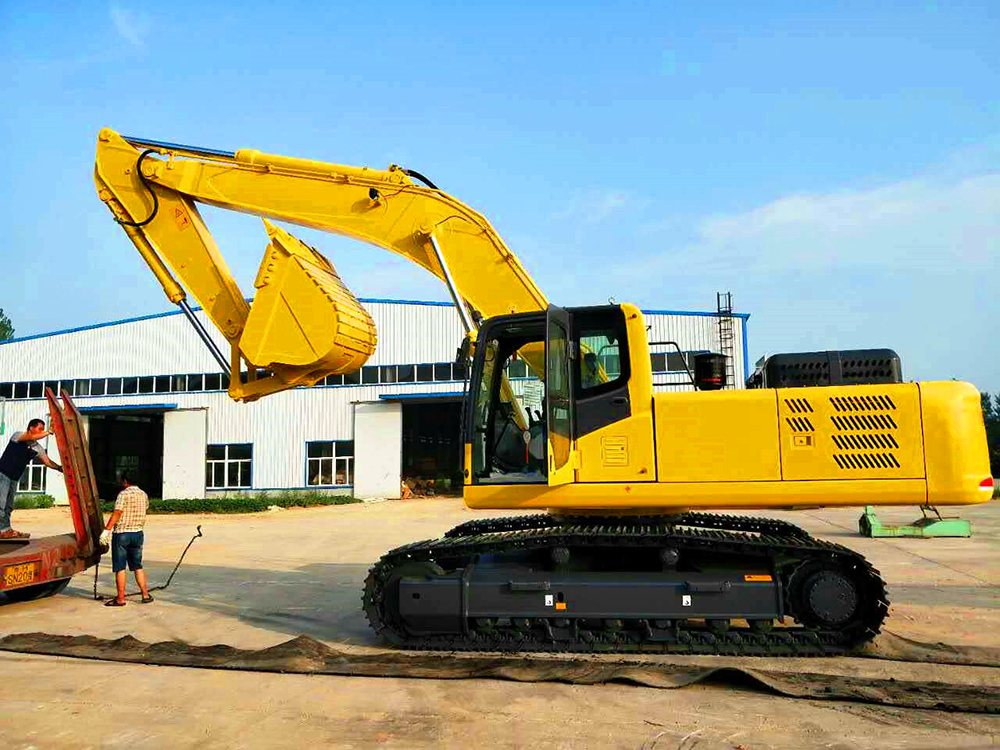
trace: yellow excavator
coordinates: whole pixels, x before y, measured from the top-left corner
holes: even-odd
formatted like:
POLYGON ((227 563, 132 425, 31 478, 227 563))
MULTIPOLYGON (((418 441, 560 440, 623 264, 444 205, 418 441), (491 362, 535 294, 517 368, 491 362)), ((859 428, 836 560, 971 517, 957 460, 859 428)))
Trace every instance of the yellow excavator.
POLYGON ((229 396, 242 402, 360 368, 377 346, 375 324, 324 256, 269 220, 277 220, 348 236, 399 254, 439 277, 448 288, 467 334, 461 350, 472 363, 462 419, 465 503, 473 509, 537 509, 544 512, 470 521, 440 537, 391 550, 373 566, 364 585, 363 608, 374 631, 401 647, 478 650, 657 651, 759 655, 823 655, 844 653, 877 635, 889 607, 884 581, 861 554, 821 540, 784 521, 705 511, 875 505, 947 506, 987 502, 993 492, 979 392, 966 382, 902 383, 898 360, 882 351, 772 357, 762 388, 715 389, 655 394, 643 314, 632 304, 563 308, 550 304, 486 219, 418 173, 394 165, 383 171, 242 150, 230 152, 122 136, 106 128, 98 136, 95 178, 98 193, 174 303, 182 308, 229 378, 229 396), (250 304, 237 286, 197 209, 199 203, 261 216, 269 239, 250 304), (185 286, 231 346, 222 353, 191 311, 185 286), (512 383, 507 368, 522 359, 535 382, 530 399, 520 378, 512 383))

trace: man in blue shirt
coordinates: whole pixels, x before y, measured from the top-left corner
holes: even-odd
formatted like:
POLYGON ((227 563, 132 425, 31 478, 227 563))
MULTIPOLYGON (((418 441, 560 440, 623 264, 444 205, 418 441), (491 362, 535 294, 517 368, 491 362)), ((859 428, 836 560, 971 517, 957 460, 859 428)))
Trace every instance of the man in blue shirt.
POLYGON ((15 539, 26 539, 31 535, 11 529, 10 521, 16 490, 22 474, 29 463, 36 458, 49 468, 62 472, 62 467, 51 460, 38 442, 54 432, 46 429, 44 421, 40 419, 32 419, 29 423, 26 431, 13 433, 8 444, 0 457, 0 540, 15 539))

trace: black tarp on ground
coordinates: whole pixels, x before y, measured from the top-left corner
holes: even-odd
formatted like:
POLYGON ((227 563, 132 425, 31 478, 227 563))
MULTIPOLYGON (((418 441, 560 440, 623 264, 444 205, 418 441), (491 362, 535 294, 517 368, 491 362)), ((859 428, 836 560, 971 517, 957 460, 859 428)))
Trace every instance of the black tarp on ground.
MULTIPOLYGON (((266 649, 246 650, 223 645, 193 646, 176 640, 150 644, 128 636, 114 640, 85 636, 65 636, 31 633, 8 635, 0 640, 0 650, 155 665, 289 673, 440 679, 486 678, 530 682, 554 681, 577 684, 594 684, 616 681, 657 688, 677 688, 707 680, 756 686, 785 696, 814 699, 856 701, 911 708, 1000 714, 1000 691, 993 687, 937 682, 868 678, 766 669, 765 659, 761 668, 740 665, 710 666, 628 658, 613 661, 535 655, 450 655, 445 653, 397 652, 358 654, 340 651, 304 635, 266 649)), ((923 644, 883 633, 882 643, 863 655, 894 660, 1000 666, 1000 649, 956 647, 943 644, 923 644)))

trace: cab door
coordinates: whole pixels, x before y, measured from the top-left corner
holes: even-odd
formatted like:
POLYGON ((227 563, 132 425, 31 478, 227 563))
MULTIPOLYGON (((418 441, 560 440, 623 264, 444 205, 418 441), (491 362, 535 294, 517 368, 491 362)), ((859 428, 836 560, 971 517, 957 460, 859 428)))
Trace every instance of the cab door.
POLYGON ((545 375, 548 469, 547 482, 549 486, 557 486, 573 482, 575 478, 574 413, 573 388, 573 364, 576 352, 571 333, 570 313, 562 308, 551 306, 547 309, 545 352, 545 375))
POLYGON ((573 385, 574 405, 574 448, 577 453, 576 483, 656 482, 656 450, 653 426, 653 391, 649 351, 644 323, 640 311, 631 304, 571 309, 574 341, 577 355, 573 385))

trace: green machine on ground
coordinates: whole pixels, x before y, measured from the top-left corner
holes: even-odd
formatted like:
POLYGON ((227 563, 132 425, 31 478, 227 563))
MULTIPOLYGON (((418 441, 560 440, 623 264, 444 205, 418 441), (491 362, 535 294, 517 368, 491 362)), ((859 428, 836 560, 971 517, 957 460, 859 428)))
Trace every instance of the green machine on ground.
POLYGON ((972 537, 971 522, 955 517, 942 517, 935 507, 921 507, 923 517, 907 525, 895 526, 883 525, 876 515, 874 506, 865 506, 863 515, 859 519, 859 531, 863 536, 875 538, 888 537, 972 537), (928 515, 928 511, 932 511, 935 517, 928 515))

